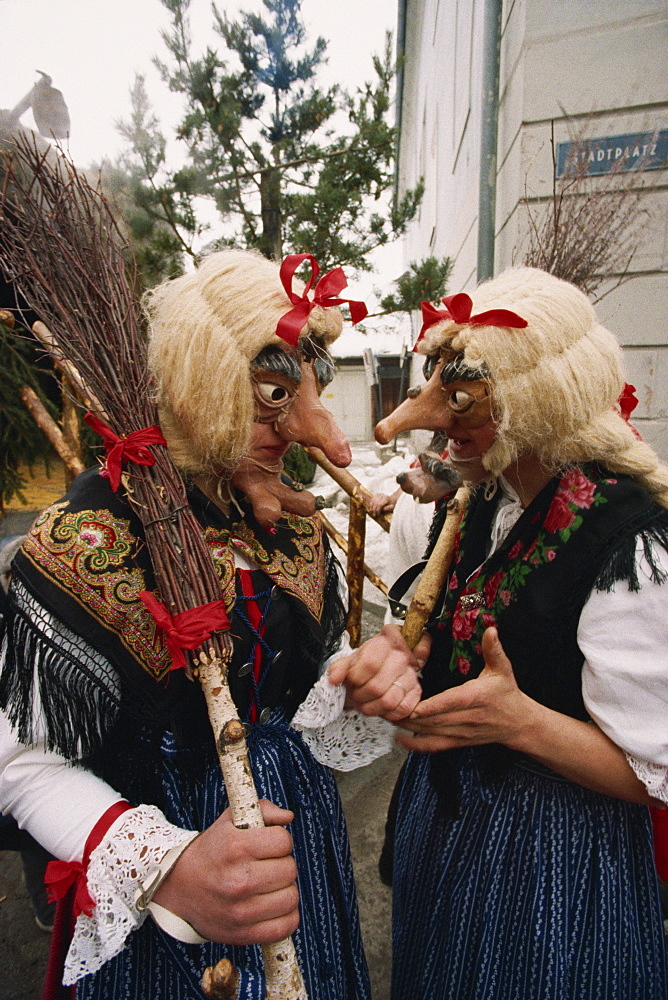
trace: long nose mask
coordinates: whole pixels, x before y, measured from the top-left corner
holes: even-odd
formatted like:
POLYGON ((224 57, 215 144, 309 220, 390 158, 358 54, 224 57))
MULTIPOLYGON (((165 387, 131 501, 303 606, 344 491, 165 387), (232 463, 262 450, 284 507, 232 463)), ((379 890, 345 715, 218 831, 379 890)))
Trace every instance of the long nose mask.
POLYGON ((377 443, 387 444, 398 434, 409 430, 420 429, 443 432, 446 413, 444 408, 443 387, 439 376, 444 363, 439 361, 428 381, 422 386, 409 389, 407 399, 387 417, 380 421, 376 426, 374 432, 377 443))
POLYGON ((419 429, 448 432, 455 422, 464 428, 476 428, 484 425, 492 414, 491 386, 487 379, 466 380, 456 378, 443 384, 442 376, 446 363, 443 358, 436 365, 428 381, 423 385, 408 390, 407 399, 391 414, 375 427, 375 437, 379 443, 386 444, 398 434, 410 430, 419 429))
MULTIPOLYGON (((339 467, 347 466, 352 458, 348 443, 331 415, 320 402, 317 381, 312 363, 301 361, 301 380, 298 387, 294 377, 274 371, 257 371, 252 381, 256 408, 256 422, 273 424, 276 434, 284 440, 320 448, 331 462, 339 467)), ((282 460, 270 468, 246 456, 239 462, 231 476, 232 485, 243 492, 251 503, 255 516, 261 525, 270 531, 285 511, 307 517, 315 512, 315 498, 310 492, 287 485, 281 480, 282 460)))
POLYGON ((276 432, 286 441, 293 441, 307 447, 316 447, 323 451, 327 458, 337 467, 344 467, 350 464, 352 455, 349 444, 332 415, 324 406, 320 400, 317 381, 313 365, 302 361, 301 366, 302 379, 299 389, 288 408, 283 409, 275 421, 276 432))

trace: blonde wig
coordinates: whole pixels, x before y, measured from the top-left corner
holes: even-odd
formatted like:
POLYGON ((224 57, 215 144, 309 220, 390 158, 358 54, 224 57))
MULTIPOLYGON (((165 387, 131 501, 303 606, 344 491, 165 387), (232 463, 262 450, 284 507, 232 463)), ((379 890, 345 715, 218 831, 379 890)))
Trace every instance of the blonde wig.
MULTIPOLYGON (((145 301, 150 323, 149 364, 154 383, 161 426, 175 463, 190 475, 233 468, 248 449, 252 431, 254 407, 250 375, 252 361, 264 347, 274 344, 290 349, 275 333, 278 320, 293 307, 279 280, 279 265, 253 252, 230 249, 210 254, 194 272, 169 281, 152 291, 145 301)), ((301 335, 311 335, 326 347, 337 338, 343 325, 338 309, 314 307, 301 335)), ((292 290, 301 295, 304 287, 295 279, 292 290)))
POLYGON ((556 471, 571 464, 596 460, 613 472, 629 474, 643 484, 664 506, 668 506, 668 469, 649 446, 637 438, 616 405, 625 382, 621 349, 613 335, 598 322, 594 309, 580 289, 536 268, 513 268, 484 283, 472 293, 472 315, 494 309, 510 309, 528 322, 526 329, 458 324, 446 319, 429 328, 419 351, 434 355, 445 347, 464 354, 465 363, 473 369, 485 365, 493 384, 494 416, 498 423, 497 437, 482 459, 484 466, 497 476, 523 453, 533 452, 549 470, 556 471))

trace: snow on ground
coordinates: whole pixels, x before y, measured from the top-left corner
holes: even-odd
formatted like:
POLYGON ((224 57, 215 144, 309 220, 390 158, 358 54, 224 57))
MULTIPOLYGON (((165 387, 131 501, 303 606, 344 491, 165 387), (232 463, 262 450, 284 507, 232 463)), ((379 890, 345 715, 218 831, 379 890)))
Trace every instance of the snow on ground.
MULTIPOLYGON (((353 459, 347 470, 363 485, 373 493, 381 492, 390 495, 397 489, 396 476, 407 468, 414 456, 408 445, 398 444, 396 453, 369 443, 358 445, 352 445, 353 459)), ((349 496, 322 470, 318 468, 314 481, 307 489, 315 495, 324 497, 329 504, 323 513, 341 535, 348 536, 349 496)), ((388 535, 372 518, 366 517, 365 561, 387 584, 388 535)), ((382 593, 365 579, 364 592, 365 600, 384 607, 385 599, 382 593)), ((345 568, 345 557, 336 544, 332 543, 333 549, 345 568)))

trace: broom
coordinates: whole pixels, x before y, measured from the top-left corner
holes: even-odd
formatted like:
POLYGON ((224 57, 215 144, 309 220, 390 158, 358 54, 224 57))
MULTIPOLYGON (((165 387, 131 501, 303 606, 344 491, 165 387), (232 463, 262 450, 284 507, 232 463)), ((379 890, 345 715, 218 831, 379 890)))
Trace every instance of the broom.
MULTIPOLYGON (((147 372, 147 341, 138 297, 136 266, 127 253, 126 241, 106 199, 63 157, 38 149, 34 137, 19 134, 1 153, 5 175, 0 200, 0 266, 33 311, 43 318, 54 337, 54 352, 75 371, 86 397, 97 401, 97 413, 88 419, 103 436, 112 489, 124 484, 128 502, 142 522, 162 604, 153 598, 152 613, 166 629, 168 647, 182 661, 189 676, 197 676, 203 688, 235 826, 256 828, 264 825, 249 764, 243 727, 229 692, 227 673, 233 647, 216 570, 200 527, 190 507, 182 477, 170 457, 160 430, 147 372)), ((308 1000, 291 939, 263 947, 268 1000, 308 1000)), ((237 993, 238 973, 226 959, 206 972, 202 984, 207 996, 232 999, 237 993)))

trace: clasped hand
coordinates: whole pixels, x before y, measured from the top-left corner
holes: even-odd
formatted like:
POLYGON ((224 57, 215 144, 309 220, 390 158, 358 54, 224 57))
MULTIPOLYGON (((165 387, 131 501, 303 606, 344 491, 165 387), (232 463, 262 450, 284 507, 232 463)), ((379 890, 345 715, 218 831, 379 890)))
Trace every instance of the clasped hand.
POLYGON ((251 829, 237 829, 232 822, 229 808, 188 846, 154 896, 155 901, 188 922, 203 937, 209 940, 232 945, 264 944, 281 940, 294 932, 299 923, 296 863, 292 855, 292 838, 284 827, 293 820, 294 814, 262 799, 260 806, 266 827, 251 829))
POLYGON ((381 716, 395 723, 409 716, 420 700, 421 688, 417 674, 426 661, 431 643, 430 637, 425 634, 412 652, 402 638, 400 629, 394 625, 385 625, 379 634, 348 655, 334 661, 328 672, 330 682, 335 685, 344 683, 347 691, 346 706, 354 708, 366 715, 381 716))

